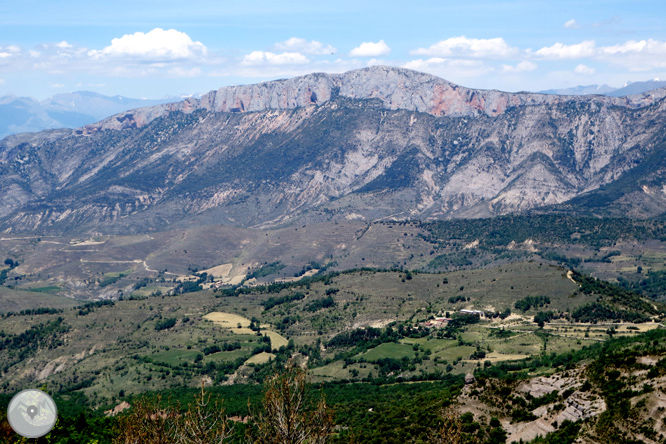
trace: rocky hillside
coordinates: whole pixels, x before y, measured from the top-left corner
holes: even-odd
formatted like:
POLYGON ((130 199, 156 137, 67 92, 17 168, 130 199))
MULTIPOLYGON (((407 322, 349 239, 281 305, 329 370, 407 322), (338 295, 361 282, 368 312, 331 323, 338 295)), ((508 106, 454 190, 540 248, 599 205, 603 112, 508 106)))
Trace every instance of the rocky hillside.
POLYGON ((607 342, 603 347, 594 347, 566 356, 555 358, 553 364, 554 372, 546 376, 530 377, 509 375, 508 370, 516 371, 521 365, 504 364, 488 372, 502 375, 499 379, 480 377, 471 384, 466 386, 458 400, 461 410, 478 418, 495 417, 507 433, 507 442, 554 443, 662 443, 666 432, 665 414, 666 408, 665 384, 666 362, 663 346, 663 330, 655 330, 644 335, 607 342), (583 364, 571 362, 582 358, 583 364))
MULTIPOLYGON (((629 172, 639 171, 651 158, 659 158, 664 147, 663 136, 666 89, 622 98, 591 96, 560 96, 471 90, 429 75, 396 68, 374 67, 338 75, 314 74, 288 80, 219 89, 197 99, 129 111, 74 131, 58 130, 7 137, 0 144, 0 229, 7 231, 100 231, 140 232, 172 226, 212 223, 251 227, 277 225, 300 217, 308 220, 476 217, 518 212, 562 203, 621 180, 629 172)), ((636 176, 611 203, 615 203, 629 192, 659 194, 641 215, 650 216, 664 212, 658 171, 646 185, 636 176)))

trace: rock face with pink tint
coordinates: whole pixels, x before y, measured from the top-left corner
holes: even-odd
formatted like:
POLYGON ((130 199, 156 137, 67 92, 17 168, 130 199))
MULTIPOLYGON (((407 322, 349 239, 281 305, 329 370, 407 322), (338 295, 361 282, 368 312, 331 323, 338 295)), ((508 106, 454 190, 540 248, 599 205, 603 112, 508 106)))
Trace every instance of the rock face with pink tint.
POLYGON ((188 113, 201 109, 209 111, 238 113, 263 111, 271 109, 291 109, 326 103, 336 91, 343 97, 354 99, 378 99, 386 109, 416 111, 437 116, 468 117, 484 114, 491 116, 502 115, 508 108, 525 106, 552 105, 569 102, 593 103, 602 106, 618 106, 630 108, 645 107, 665 97, 666 90, 662 89, 628 97, 587 96, 561 96, 531 93, 510 93, 492 90, 476 90, 462 87, 432 75, 399 68, 376 66, 337 75, 317 73, 291 79, 266 82, 258 84, 226 87, 207 93, 200 99, 187 99, 182 102, 155 106, 126 112, 86 127, 87 132, 103 129, 118 129, 143 126, 154 119, 170 112, 177 111, 188 113))

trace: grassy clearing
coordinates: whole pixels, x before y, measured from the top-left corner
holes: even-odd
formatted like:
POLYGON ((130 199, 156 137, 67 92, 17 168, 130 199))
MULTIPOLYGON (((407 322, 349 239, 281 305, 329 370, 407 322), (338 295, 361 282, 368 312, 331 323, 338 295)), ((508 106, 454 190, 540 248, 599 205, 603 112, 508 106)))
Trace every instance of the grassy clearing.
POLYGON ((664 263, 666 260, 666 253, 662 252, 652 251, 641 253, 640 260, 646 263, 652 264, 657 263, 664 263))
POLYGON ((621 255, 617 255, 619 256, 614 256, 610 258, 611 262, 615 264, 616 263, 632 261, 636 260, 635 259, 634 257, 625 256, 621 255))
POLYGON ((429 350, 433 352, 442 350, 447 349, 454 346, 458 342, 454 340, 444 339, 433 339, 426 342, 421 347, 425 350, 429 350))
POLYGON ((538 354, 541 350, 544 342, 539 337, 529 331, 528 333, 522 333, 516 336, 500 341, 495 341, 491 343, 492 350, 499 353, 511 355, 513 354, 532 355, 538 354))
POLYGON ((245 363, 246 365, 249 364, 263 364, 268 362, 274 359, 275 355, 271 353, 262 352, 249 358, 245 363))
POLYGON ((401 341, 402 343, 409 344, 419 344, 421 349, 430 351, 434 352, 448 348, 455 345, 458 341, 447 339, 439 339, 423 338, 413 339, 409 338, 401 341))
POLYGON ((457 359, 466 359, 476 351, 476 348, 472 346, 454 346, 437 352, 432 355, 434 357, 451 362, 457 359))
POLYGON ((52 308, 60 308, 64 309, 79 305, 82 302, 62 296, 58 296, 49 292, 44 292, 30 291, 26 289, 11 289, 0 285, 0 313, 7 312, 17 312, 23 310, 45 307, 52 308))
POLYGON ((487 338, 487 334, 483 334, 486 333, 475 329, 474 330, 470 329, 469 331, 464 332, 460 335, 464 341, 469 343, 481 341, 487 338))
POLYGON ((400 343, 412 345, 417 344, 421 345, 426 343, 430 341, 430 338, 426 337, 422 338, 404 338, 400 340, 400 343))
POLYGON ((289 342, 286 338, 275 332, 268 330, 262 330, 263 334, 267 336, 271 339, 271 347, 274 349, 278 349, 283 346, 287 346, 289 342))
POLYGON ((116 272, 110 272, 104 273, 105 278, 106 277, 113 278, 118 278, 127 276, 133 272, 133 270, 131 269, 127 269, 127 270, 116 272))
POLYGON ((531 356, 522 354, 505 354, 496 352, 492 352, 485 355, 487 356, 482 360, 484 361, 488 360, 492 362, 512 361, 517 360, 525 359, 531 356))
POLYGON ((186 362, 193 362, 197 355, 202 353, 198 350, 172 350, 160 352, 150 357, 156 362, 160 362, 169 365, 180 365, 186 362))
POLYGON ((131 295, 136 296, 145 297, 150 296, 159 291, 160 293, 164 294, 168 292, 173 287, 159 286, 150 286, 148 287, 144 287, 133 291, 131 295))
POLYGON ((54 294, 60 291, 62 289, 58 286, 43 286, 45 287, 25 288, 23 289, 27 291, 42 293, 53 294, 54 294))
POLYGON ((415 356, 415 352, 412 346, 406 344, 392 343, 385 343, 367 351, 367 352, 357 355, 357 359, 361 357, 370 362, 387 358, 402 359, 403 357, 412 358, 415 356))
POLYGON ((309 371, 310 374, 317 379, 324 380, 329 380, 347 378, 349 377, 350 373, 346 368, 343 368, 344 362, 337 361, 321 367, 318 367, 309 371))
POLYGON ((212 312, 205 315, 204 318, 213 322, 216 324, 229 329, 236 329, 237 331, 239 324, 241 328, 246 328, 250 326, 251 321, 247 318, 243 316, 231 313, 219 312, 212 312))
POLYGON ((205 357, 203 361, 221 362, 219 361, 229 362, 234 361, 239 358, 245 358, 250 355, 251 351, 247 349, 244 349, 240 349, 231 351, 214 353, 205 357))

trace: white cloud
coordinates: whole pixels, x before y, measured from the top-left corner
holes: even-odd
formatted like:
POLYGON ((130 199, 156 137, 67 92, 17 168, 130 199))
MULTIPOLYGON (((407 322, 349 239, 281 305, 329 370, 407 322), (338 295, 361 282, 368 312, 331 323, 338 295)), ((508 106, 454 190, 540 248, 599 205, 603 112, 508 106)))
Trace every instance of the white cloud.
POLYGON ((17 53, 4 44, 0 50, 0 76, 7 78, 7 72, 40 72, 52 75, 49 79, 53 82, 56 74, 83 73, 104 79, 112 77, 187 78, 226 76, 241 78, 283 78, 315 72, 339 73, 352 69, 379 64, 396 65, 437 75, 462 85, 481 87, 523 89, 542 84, 552 72, 570 82, 578 82, 585 76, 592 76, 597 83, 615 72, 625 81, 631 71, 645 71, 636 80, 663 75, 666 70, 666 42, 652 39, 638 40, 615 40, 615 45, 597 46, 594 41, 560 42, 540 48, 512 47, 502 38, 474 39, 463 36, 446 39, 427 47, 416 49, 411 54, 422 54, 399 62, 390 56, 391 49, 383 40, 360 44, 349 53, 336 60, 329 56, 335 48, 325 43, 293 37, 275 44, 271 49, 244 53, 224 59, 213 50, 207 50, 203 43, 194 41, 187 34, 174 30, 155 29, 147 33, 134 33, 115 39, 106 47, 83 47, 67 41, 45 43, 31 47, 22 46, 17 53))
POLYGON ((516 66, 506 65, 507 64, 502 65, 502 72, 507 73, 516 73, 533 71, 538 67, 535 63, 528 61, 521 61, 516 66))
POLYGON ((483 62, 476 60, 471 60, 449 59, 437 57, 433 57, 425 60, 421 59, 413 60, 404 64, 403 67, 416 70, 436 66, 443 66, 441 65, 460 67, 478 67, 483 65, 483 62))
POLYGON ((509 46, 503 38, 485 39, 474 39, 461 36, 447 39, 434 44, 427 48, 419 48, 410 52, 414 55, 421 55, 447 57, 493 58, 510 57, 517 55, 520 51, 517 48, 509 46))
POLYGON ((63 84, 54 83, 54 84, 49 85, 53 88, 63 88, 66 86, 63 84))
POLYGON ((255 51, 245 56, 244 57, 240 65, 248 66, 261 65, 265 64, 272 65, 297 65, 309 63, 309 59, 302 54, 295 52, 285 52, 280 54, 276 54, 271 52, 255 51))
POLYGON ((666 67, 666 42, 659 41, 652 39, 637 41, 628 41, 622 44, 611 46, 607 46, 599 48, 599 58, 604 61, 610 63, 624 66, 633 71, 647 71, 651 69, 666 67))
POLYGON ((12 53, 16 53, 20 52, 20 47, 19 47, 15 45, 10 45, 5 48, 5 49, 10 52, 12 53))
POLYGON ((576 29, 580 27, 575 18, 564 23, 563 27, 567 29, 576 29))
POLYGON ((292 52, 315 55, 320 55, 333 54, 337 52, 336 48, 330 45, 326 45, 316 40, 309 41, 299 38, 293 37, 285 41, 276 43, 273 48, 275 51, 292 52))
POLYGON ((110 45, 102 48, 87 48, 64 41, 57 43, 45 43, 37 45, 33 48, 27 48, 16 54, 10 52, 11 57, 4 59, 0 58, 2 70, 15 72, 38 71, 50 74, 83 73, 91 75, 107 77, 193 77, 205 75, 204 66, 216 66, 229 61, 215 55, 209 55, 205 46, 200 42, 193 41, 187 34, 172 29, 166 30, 157 28, 147 33, 140 32, 126 35, 112 40, 110 45))
POLYGON ((207 54, 207 48, 200 42, 194 42, 187 34, 174 29, 166 30, 156 28, 147 33, 140 32, 125 35, 120 38, 113 39, 110 45, 101 50, 91 50, 87 54, 97 59, 104 56, 141 58, 152 60, 158 59, 167 60, 199 58, 207 54))
POLYGON ((590 67, 583 64, 579 64, 574 70, 575 74, 588 75, 592 75, 596 73, 595 69, 590 67))
POLYGON ((466 84, 466 79, 481 76, 496 71, 493 67, 485 65, 482 61, 478 60, 460 59, 450 59, 437 57, 426 59, 418 59, 410 61, 402 65, 402 67, 437 75, 448 80, 462 84, 466 84))
POLYGON ((591 41, 584 41, 580 43, 571 45, 565 45, 558 42, 549 47, 544 47, 535 52, 536 55, 542 57, 550 59, 572 59, 590 57, 595 54, 596 50, 594 41, 590 40, 591 41))
POLYGON ((389 55, 391 52, 391 48, 383 41, 385 40, 381 40, 377 43, 371 42, 364 42, 359 46, 353 49, 349 52, 349 56, 354 57, 376 57, 389 55))
POLYGON ((600 53, 610 55, 627 54, 637 54, 641 53, 646 54, 655 54, 662 55, 666 54, 666 42, 662 42, 651 39, 647 40, 625 42, 624 44, 604 47, 602 47, 600 53))
POLYGON ((4 84, 5 82, 5 80, 4 79, 0 79, 0 84, 4 84))

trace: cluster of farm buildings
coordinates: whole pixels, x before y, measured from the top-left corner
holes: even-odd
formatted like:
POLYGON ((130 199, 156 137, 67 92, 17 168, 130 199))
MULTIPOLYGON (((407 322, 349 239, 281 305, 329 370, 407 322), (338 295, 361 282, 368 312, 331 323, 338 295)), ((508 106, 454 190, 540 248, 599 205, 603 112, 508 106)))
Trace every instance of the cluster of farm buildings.
MULTIPOLYGON (((436 317, 419 324, 427 328, 445 328, 452 319, 445 317, 436 317)), ((481 318, 485 318, 485 312, 478 310, 473 310, 463 309, 458 312, 466 315, 477 315, 481 318)))

